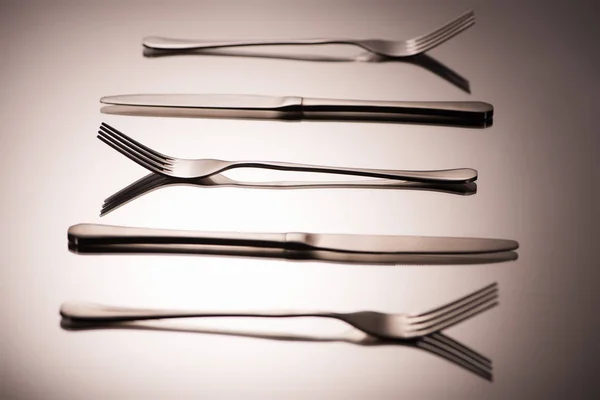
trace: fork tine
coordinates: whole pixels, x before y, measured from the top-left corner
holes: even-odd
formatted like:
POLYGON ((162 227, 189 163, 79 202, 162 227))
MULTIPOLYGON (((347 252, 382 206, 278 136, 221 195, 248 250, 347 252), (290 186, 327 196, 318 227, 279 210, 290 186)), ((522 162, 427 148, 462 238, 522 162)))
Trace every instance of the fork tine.
POLYGON ((461 20, 448 25, 438 31, 430 33, 421 37, 412 39, 407 41, 407 47, 412 48, 421 47, 430 43, 435 42, 439 42, 448 40, 449 36, 453 36, 459 33, 455 31, 461 31, 475 24, 475 16, 470 16, 461 20))
POLYGON ((407 47, 411 51, 424 52, 433 48, 447 41, 475 24, 475 19, 471 18, 451 27, 445 31, 438 34, 430 36, 426 38, 415 41, 411 41, 407 47))
POLYGON ((467 355, 472 359, 485 366, 490 369, 492 368, 492 360, 457 341, 454 339, 440 332, 435 332, 427 336, 437 339, 442 342, 447 346, 454 348, 459 351, 467 355))
POLYGON ((155 154, 160 154, 136 141, 117 131, 118 133, 115 132, 106 128, 106 126, 101 125, 98 133, 112 140, 111 141, 119 143, 124 148, 136 153, 151 162, 161 164, 170 164, 172 160, 160 155, 155 154))
POLYGON ((488 368, 482 367, 459 356, 453 352, 447 350, 442 343, 430 335, 419 339, 415 344, 416 347, 423 349, 462 367, 489 381, 493 381, 493 376, 492 371, 488 368))
POLYGON ((426 42, 422 42, 415 45, 414 50, 420 52, 420 53, 425 52, 449 40, 463 31, 474 25, 474 21, 472 21, 459 26, 454 29, 448 32, 444 35, 426 42))
POLYGON ((426 320, 435 318, 438 316, 475 300, 490 293, 497 291, 497 283, 493 283, 485 287, 463 297, 439 307, 417 315, 411 316, 411 320, 415 322, 421 322, 426 320))
POLYGON ((102 131, 98 131, 98 138, 109 142, 135 157, 142 160, 147 164, 152 165, 159 169, 159 171, 171 171, 173 165, 164 161, 159 161, 153 158, 151 158, 145 153, 141 152, 136 149, 132 148, 126 143, 124 143, 117 138, 111 136, 102 131))
POLYGON ((497 291, 493 291, 482 295, 478 297, 467 302, 460 303, 460 306, 447 308, 443 313, 438 313, 433 317, 425 319, 421 318, 414 320, 409 321, 413 324, 418 324, 422 326, 430 326, 438 323, 450 317, 450 316, 459 314, 476 306, 483 303, 497 299, 498 295, 497 291))
POLYGON ((475 11, 471 10, 466 12, 460 16, 451 21, 446 23, 438 28, 432 31, 416 37, 411 40, 413 42, 419 42, 423 40, 428 40, 443 33, 448 31, 458 25, 463 23, 465 21, 469 20, 474 19, 474 12, 475 11))
POLYGON ((497 296, 492 296, 494 297, 487 298, 454 311, 450 312, 442 318, 437 319, 434 321, 429 321, 424 325, 418 323, 414 332, 422 335, 426 335, 434 332, 439 331, 463 321, 498 305, 497 296))
POLYGON ((126 148, 110 139, 102 135, 98 135, 97 138, 117 151, 129 158, 143 167, 151 171, 159 173, 165 173, 165 171, 170 171, 164 166, 158 166, 153 163, 148 162, 148 160, 141 157, 136 153, 133 153, 126 148))
POLYGON ((158 152, 146 146, 130 137, 119 131, 113 127, 103 122, 101 124, 101 130, 103 126, 107 131, 112 132, 113 136, 118 136, 124 140, 139 148, 140 148, 153 155, 160 159, 173 161, 173 158, 158 152))

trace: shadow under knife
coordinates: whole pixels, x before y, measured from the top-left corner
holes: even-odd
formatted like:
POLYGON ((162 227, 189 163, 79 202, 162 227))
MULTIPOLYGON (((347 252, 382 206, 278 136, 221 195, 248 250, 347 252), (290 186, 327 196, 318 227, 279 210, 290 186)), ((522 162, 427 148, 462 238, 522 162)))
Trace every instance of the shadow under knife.
POLYGON ((144 57, 151 58, 156 58, 174 56, 217 56, 272 59, 317 62, 356 62, 385 63, 396 62, 410 64, 420 67, 434 74, 462 90, 470 94, 470 84, 468 80, 456 72, 429 55, 425 54, 421 54, 409 57, 387 57, 368 52, 349 57, 320 55, 314 54, 290 54, 271 52, 260 52, 243 50, 221 49, 201 50, 197 49, 179 50, 166 50, 156 49, 144 46, 143 51, 144 57))
POLYGON ((280 259, 298 261, 312 261, 332 263, 372 265, 469 265, 499 263, 518 260, 518 254, 513 251, 504 251, 489 253, 464 254, 386 253, 366 253, 320 250, 295 250, 276 248, 237 245, 219 244, 169 243, 114 243, 80 244, 68 241, 68 250, 76 254, 110 254, 114 255, 135 254, 166 254, 247 257, 266 259, 280 259))
POLYGON ((293 342, 337 342, 348 343, 367 347, 386 346, 403 346, 420 348, 446 360, 455 365, 465 369, 487 380, 492 381, 492 363, 490 359, 484 356, 440 332, 433 333, 420 338, 407 340, 387 340, 376 338, 356 329, 352 329, 341 336, 329 336, 303 335, 287 333, 277 333, 193 327, 170 324, 160 320, 150 321, 116 322, 100 322, 78 321, 74 319, 62 317, 60 324, 61 328, 70 331, 84 331, 106 329, 122 329, 190 333, 209 334, 293 342))
POLYGON ((208 177, 196 179, 180 179, 151 173, 114 194, 106 199, 103 204, 100 216, 104 216, 127 203, 153 191, 168 186, 192 186, 205 188, 216 187, 229 187, 263 189, 283 190, 298 189, 382 189, 431 191, 457 195, 471 195, 477 192, 477 184, 473 182, 458 184, 448 184, 413 182, 379 179, 329 182, 325 181, 303 182, 244 182, 231 179, 221 174, 215 174, 208 177))

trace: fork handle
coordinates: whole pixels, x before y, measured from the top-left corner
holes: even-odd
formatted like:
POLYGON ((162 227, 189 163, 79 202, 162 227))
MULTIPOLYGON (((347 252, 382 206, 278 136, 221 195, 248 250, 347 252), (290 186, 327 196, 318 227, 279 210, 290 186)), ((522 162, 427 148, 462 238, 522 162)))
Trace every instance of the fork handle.
POLYGON ((231 162, 225 170, 229 169, 245 167, 308 172, 326 173, 346 175, 361 176, 408 181, 428 183, 468 183, 477 180, 477 170, 467 168, 421 171, 395 170, 370 169, 360 168, 337 167, 302 164, 279 162, 245 161, 231 162))
POLYGON ((275 318, 298 317, 320 317, 337 318, 340 316, 336 313, 315 311, 284 310, 242 311, 209 311, 191 310, 187 311, 177 310, 148 309, 134 308, 116 307, 76 301, 72 301, 63 303, 60 310, 60 315, 66 318, 74 319, 79 321, 98 322, 117 322, 141 320, 184 318, 215 317, 254 317, 275 318))
POLYGON ((188 50, 233 47, 255 46, 266 45, 306 45, 329 44, 355 44, 354 41, 345 39, 287 39, 265 40, 248 40, 226 41, 204 41, 183 39, 179 39, 151 36, 143 39, 142 44, 146 47, 161 50, 188 50))

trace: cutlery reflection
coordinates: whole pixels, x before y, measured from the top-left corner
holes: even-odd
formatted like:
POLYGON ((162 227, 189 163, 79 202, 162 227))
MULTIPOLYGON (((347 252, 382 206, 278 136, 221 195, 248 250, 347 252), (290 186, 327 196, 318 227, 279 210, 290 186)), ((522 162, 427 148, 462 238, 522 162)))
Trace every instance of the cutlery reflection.
POLYGON ((144 47, 143 52, 144 57, 151 58, 157 58, 173 56, 206 56, 239 57, 272 59, 317 62, 352 62, 356 61, 374 63, 379 63, 400 62, 414 65, 422 68, 436 75, 466 92, 471 94, 470 85, 468 80, 439 61, 432 57, 426 54, 421 54, 404 58, 397 58, 385 57, 371 53, 365 52, 353 57, 342 57, 302 54, 304 55, 267 52, 245 51, 233 50, 229 48, 210 49, 174 50, 163 50, 144 47))
POLYGON ((148 37, 143 39, 143 45, 148 48, 163 50, 176 50, 205 49, 229 47, 288 45, 314 45, 337 44, 353 45, 380 56, 389 57, 408 57, 426 52, 443 43, 475 24, 474 11, 469 11, 464 14, 429 33, 407 40, 397 41, 374 39, 365 40, 349 39, 291 39, 257 40, 221 41, 210 41, 175 39, 159 37, 148 37))
POLYGON ((420 182, 443 183, 465 183, 474 181, 477 177, 477 171, 468 168, 430 171, 408 171, 337 167, 277 162, 247 161, 227 161, 212 159, 181 159, 162 154, 134 140, 128 136, 106 124, 102 122, 98 135, 99 139, 114 149, 150 171, 163 175, 186 179, 194 179, 207 177, 228 170, 236 168, 260 168, 276 170, 298 171, 360 176, 420 182))
POLYGON ((306 98, 294 96, 281 97, 256 95, 180 94, 134 94, 101 97, 100 102, 112 106, 102 108, 102 112, 111 114, 213 118, 240 118, 297 120, 301 119, 329 121, 390 122, 445 125, 482 128, 492 125, 493 107, 490 103, 475 101, 448 101, 434 102, 380 101, 306 98))
POLYGON ((133 308, 117 307, 74 301, 63 303, 60 310, 61 316, 77 321, 102 322, 115 322, 178 318, 233 317, 282 318, 307 317, 314 317, 334 319, 344 322, 370 335, 384 339, 410 339, 427 335, 447 328, 472 317, 497 305, 498 291, 497 283, 494 283, 458 299, 426 312, 418 314, 389 314, 371 311, 365 311, 346 313, 319 311, 283 311, 279 310, 269 311, 209 311, 187 310, 139 309, 133 308))
MULTIPOLYGON (((371 63, 402 62, 413 64, 431 72, 466 92, 470 94, 470 86, 469 81, 437 60, 424 53, 414 55, 406 57, 392 57, 366 51, 353 56, 338 56, 315 54, 300 54, 296 53, 290 54, 282 52, 264 51, 248 51, 249 46, 244 47, 241 51, 239 47, 184 48, 182 49, 164 48, 160 45, 153 46, 152 40, 146 38, 143 42, 143 57, 153 58, 169 56, 180 56, 184 55, 204 56, 245 57, 316 62, 367 62, 371 63)), ((472 11, 467 14, 467 24, 474 24, 474 17, 472 11)))
POLYGON ((100 215, 104 216, 131 201, 153 191, 164 187, 186 185, 206 188, 213 187, 230 187, 264 189, 321 189, 325 188, 332 189, 383 189, 432 191, 458 195, 471 195, 477 192, 477 183, 443 184, 416 182, 408 182, 380 179, 349 181, 324 181, 252 182, 237 181, 220 174, 215 174, 205 178, 191 179, 184 179, 169 177, 157 174, 151 173, 109 197, 104 202, 100 215))
POLYGON ((82 322, 63 317, 60 324, 63 329, 70 331, 83 331, 105 329, 122 329, 189 333, 210 334, 282 341, 303 342, 343 342, 367 347, 384 346, 405 346, 419 348, 438 356, 487 380, 492 380, 492 363, 490 359, 465 346, 461 343, 440 332, 436 332, 416 339, 402 340, 381 339, 364 333, 356 329, 352 329, 340 335, 335 336, 313 335, 305 335, 289 333, 257 332, 258 331, 206 328, 203 328, 181 324, 171 324, 164 320, 120 322, 82 322))
POLYGON ((329 234, 285 233, 206 232, 140 228, 92 224, 78 224, 70 227, 68 231, 69 249, 76 253, 161 253, 222 255, 303 260, 314 260, 330 262, 372 264, 476 264, 491 263, 515 260, 518 256, 513 250, 518 249, 518 243, 512 240, 492 239, 375 235, 329 234))
POLYGON ((397 345, 406 345, 424 349, 464 368, 486 379, 491 380, 492 361, 436 330, 431 329, 451 326, 489 309, 497 305, 497 286, 494 284, 432 311, 415 316, 398 314, 385 314, 369 312, 349 313, 295 312, 285 312, 250 313, 204 312, 199 313, 174 311, 125 309, 72 302, 64 303, 61 308, 62 321, 61 326, 67 330, 120 329, 132 329, 204 333, 292 341, 333 342, 346 342, 366 346, 397 345), (298 317, 320 317, 340 319, 353 326, 352 330, 347 332, 342 336, 325 336, 288 334, 201 328, 169 324, 165 319, 182 317, 189 318, 206 317, 249 316, 273 318, 298 317), (378 325, 378 318, 383 318, 387 325, 378 325), (407 331, 397 330, 402 327, 409 328, 407 331), (400 337, 395 336, 400 332, 400 337))

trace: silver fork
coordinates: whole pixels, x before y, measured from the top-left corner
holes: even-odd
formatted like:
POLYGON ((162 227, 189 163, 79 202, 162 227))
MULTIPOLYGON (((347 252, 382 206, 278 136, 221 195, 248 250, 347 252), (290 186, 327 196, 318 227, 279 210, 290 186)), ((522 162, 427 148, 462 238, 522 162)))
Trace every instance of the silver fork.
POLYGON ((477 177, 477 171, 469 168, 423 171, 388 170, 338 167, 276 162, 246 161, 228 161, 213 159, 181 159, 162 154, 138 142, 112 127, 102 122, 98 135, 99 139, 119 152, 150 171, 167 176, 185 179, 193 179, 207 177, 231 169, 248 167, 281 170, 326 173, 361 176, 419 182, 446 183, 465 183, 474 181, 477 177))
POLYGON ((471 26, 475 23, 474 11, 469 11, 454 20, 431 32, 408 40, 398 41, 375 39, 360 40, 352 39, 294 39, 260 40, 220 41, 209 41, 178 39, 159 37, 145 37, 142 42, 145 47, 160 50, 174 50, 178 51, 230 47, 274 45, 309 45, 340 44, 355 45, 380 56, 397 58, 412 56, 423 53, 445 42, 471 26))
POLYGON ((275 318, 298 317, 320 317, 340 320, 370 335, 384 339, 411 339, 425 336, 447 328, 497 305, 498 291, 497 284, 495 283, 466 296, 437 308, 421 314, 389 314, 371 311, 344 313, 316 311, 243 311, 237 312, 229 311, 225 312, 217 311, 189 311, 127 308, 106 306, 79 302, 66 302, 61 306, 60 313, 62 317, 81 322, 116 322, 181 318, 216 317, 258 317, 275 318))

